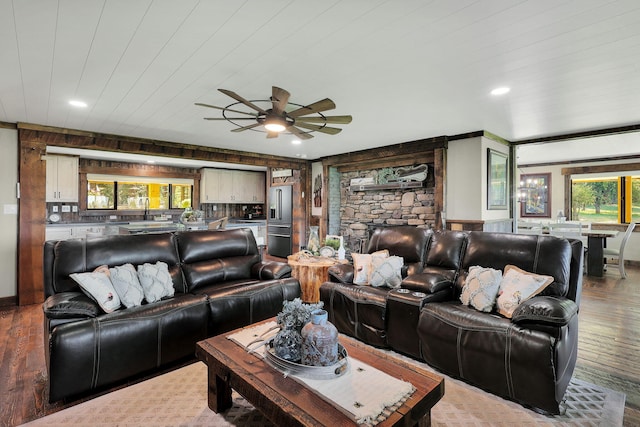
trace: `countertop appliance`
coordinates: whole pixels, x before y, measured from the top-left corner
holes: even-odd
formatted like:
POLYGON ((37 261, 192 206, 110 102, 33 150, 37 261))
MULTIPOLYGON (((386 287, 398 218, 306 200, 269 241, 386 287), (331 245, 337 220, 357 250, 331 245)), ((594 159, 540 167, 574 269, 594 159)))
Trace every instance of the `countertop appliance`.
POLYGON ((267 247, 269 255, 285 258, 292 253, 292 186, 278 186, 270 188, 269 197, 269 207, 267 229, 267 247))

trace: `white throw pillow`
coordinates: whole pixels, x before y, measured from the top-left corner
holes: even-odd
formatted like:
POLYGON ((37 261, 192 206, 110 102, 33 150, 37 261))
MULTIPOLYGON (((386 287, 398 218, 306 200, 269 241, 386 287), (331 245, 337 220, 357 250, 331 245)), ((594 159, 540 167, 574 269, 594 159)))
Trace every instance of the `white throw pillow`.
POLYGON ((135 268, 132 264, 125 264, 123 265, 109 268, 109 270, 111 281, 123 305, 128 308, 131 307, 141 305, 142 301, 144 298, 144 291, 139 281, 137 272, 135 268))
POLYGON ((524 271, 517 267, 512 265, 506 265, 497 298, 497 308, 499 313, 510 319, 515 309, 523 302, 538 294, 554 281, 553 276, 540 275, 524 271))
POLYGON ((369 278, 370 274, 371 262, 373 257, 384 258, 389 256, 388 250, 382 250, 369 254, 364 254, 352 253, 353 263, 354 261, 354 274, 353 283, 360 285, 365 285, 369 284, 369 278))
POLYGON ((174 290, 172 281, 168 269, 168 265, 163 262, 159 261, 154 264, 146 263, 137 267, 138 277, 143 290, 145 298, 148 303, 152 303, 158 301, 164 297, 170 297, 174 295, 174 290))
POLYGON ((460 301, 465 305, 470 305, 476 309, 483 312, 492 312, 496 299, 502 280, 502 271, 490 268, 484 268, 480 266, 470 266, 467 277, 460 296, 460 301))
POLYGON ((382 257, 373 256, 371 261, 370 268, 369 285, 376 287, 386 286, 392 288, 399 288, 402 281, 401 271, 403 266, 403 258, 398 256, 382 257))
POLYGON ((83 292, 95 301, 102 309, 105 313, 110 313, 118 309, 121 305, 120 299, 111 282, 108 274, 104 270, 99 267, 97 271, 81 273, 74 273, 70 274, 71 278, 78 283, 83 292))

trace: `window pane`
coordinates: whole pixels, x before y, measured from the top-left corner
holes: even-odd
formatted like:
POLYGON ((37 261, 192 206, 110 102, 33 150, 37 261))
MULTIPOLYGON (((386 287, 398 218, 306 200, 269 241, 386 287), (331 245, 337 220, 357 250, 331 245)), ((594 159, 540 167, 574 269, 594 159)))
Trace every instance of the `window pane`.
POLYGON ((149 208, 152 209, 169 209, 169 184, 145 184, 148 186, 149 208))
POLYGON ((114 209, 114 183, 110 182, 88 181, 88 186, 87 209, 114 209))
POLYGON ((118 204, 117 209, 145 209, 146 202, 149 197, 148 190, 148 184, 144 184, 128 182, 118 182, 118 204))
POLYGON ((171 184, 171 180, 164 182, 159 180, 148 182, 143 178, 139 181, 133 177, 121 180, 109 181, 99 177, 88 180, 87 205, 89 209, 146 210, 163 210, 190 207, 193 185, 178 179, 178 184, 171 184), (118 205, 114 207, 114 198, 118 205))
POLYGON ((618 180, 615 178, 575 179, 572 182, 572 219, 575 220, 591 222, 618 223, 618 180))
POLYGON ((172 187, 172 204, 171 208, 183 208, 192 207, 191 195, 192 187, 191 185, 178 185, 174 184, 172 187))

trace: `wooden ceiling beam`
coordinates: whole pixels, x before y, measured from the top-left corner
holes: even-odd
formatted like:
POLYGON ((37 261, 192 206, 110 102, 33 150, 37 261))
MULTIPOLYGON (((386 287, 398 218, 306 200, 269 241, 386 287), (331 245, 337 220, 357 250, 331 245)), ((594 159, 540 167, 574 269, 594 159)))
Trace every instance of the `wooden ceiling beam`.
POLYGON ((71 148, 106 151, 124 153, 196 160, 258 166, 300 169, 308 160, 290 158, 265 154, 224 149, 172 142, 127 137, 74 130, 22 123, 18 123, 18 128, 31 139, 43 142, 47 145, 71 148))

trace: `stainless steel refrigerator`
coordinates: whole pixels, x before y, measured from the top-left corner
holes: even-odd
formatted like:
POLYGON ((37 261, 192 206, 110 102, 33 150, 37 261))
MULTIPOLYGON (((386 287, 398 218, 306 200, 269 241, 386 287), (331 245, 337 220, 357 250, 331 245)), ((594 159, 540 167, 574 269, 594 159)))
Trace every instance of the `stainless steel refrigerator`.
POLYGON ((292 253, 292 186, 278 186, 270 188, 269 201, 269 208, 267 228, 267 247, 269 255, 285 258, 292 253))

